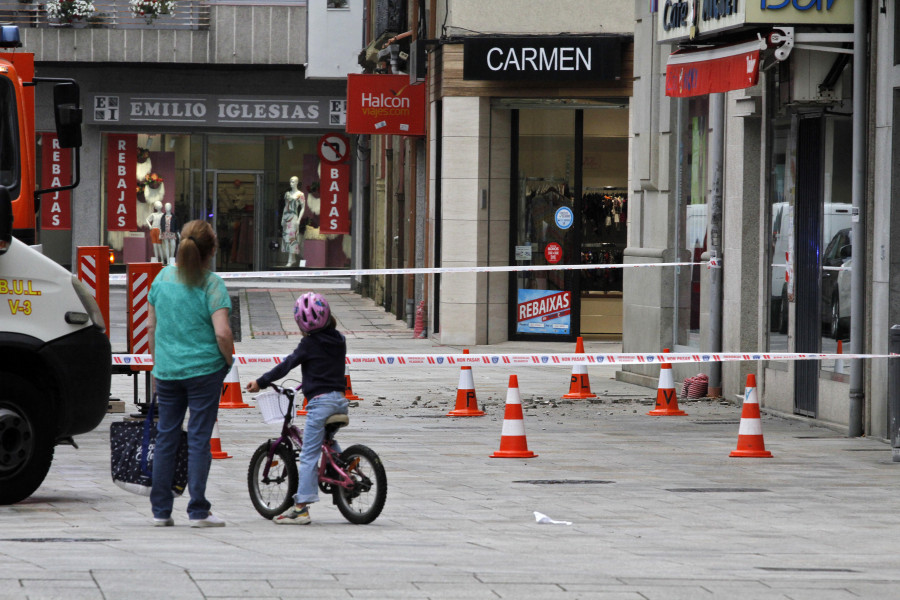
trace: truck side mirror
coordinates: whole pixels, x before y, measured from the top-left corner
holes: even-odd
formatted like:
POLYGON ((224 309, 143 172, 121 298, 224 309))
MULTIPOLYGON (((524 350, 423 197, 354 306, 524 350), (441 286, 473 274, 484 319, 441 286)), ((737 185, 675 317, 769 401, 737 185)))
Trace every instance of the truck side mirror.
POLYGON ((83 113, 80 103, 80 90, 77 82, 71 81, 70 82, 58 83, 54 87, 54 113, 58 140, 61 148, 79 148, 82 144, 82 133, 81 128, 83 117, 83 113))
POLYGON ((8 189, 4 186, 0 186, 0 254, 4 254, 9 249, 12 239, 13 216, 12 209, 12 201, 8 189))

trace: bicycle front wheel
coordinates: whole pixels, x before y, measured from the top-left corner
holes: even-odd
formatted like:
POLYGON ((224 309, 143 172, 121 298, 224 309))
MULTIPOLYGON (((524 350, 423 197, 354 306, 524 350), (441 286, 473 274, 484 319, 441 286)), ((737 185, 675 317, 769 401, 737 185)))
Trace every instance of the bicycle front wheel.
POLYGON ((333 494, 335 503, 342 514, 349 522, 356 524, 369 524, 380 515, 385 503, 387 491, 387 483, 386 472, 378 455, 368 447, 361 445, 354 445, 343 451, 340 456, 341 463, 353 481, 353 486, 349 489, 335 484, 333 494))
POLYGON ((263 475, 268 459, 271 440, 258 447, 251 459, 247 477, 249 493, 252 503, 259 514, 265 518, 270 520, 287 510, 293 503, 293 499, 298 487, 298 471, 292 449, 284 444, 280 444, 275 450, 267 477, 263 475))

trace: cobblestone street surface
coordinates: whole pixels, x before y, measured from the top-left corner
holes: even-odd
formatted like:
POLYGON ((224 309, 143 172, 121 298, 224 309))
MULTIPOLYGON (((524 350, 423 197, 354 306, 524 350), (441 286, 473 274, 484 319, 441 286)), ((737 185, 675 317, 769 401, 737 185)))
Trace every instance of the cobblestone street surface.
MULTIPOLYGON (((462 419, 444 416, 454 406, 460 369, 451 367, 375 367, 351 371, 354 392, 363 399, 350 410, 351 424, 338 434, 343 447, 362 442, 380 454, 388 475, 388 498, 383 514, 370 526, 349 525, 326 497, 312 507, 309 527, 279 527, 259 517, 250 503, 246 482, 249 457, 278 427, 264 424, 257 408, 219 411, 222 447, 233 458, 213 461, 207 494, 226 528, 190 529, 183 498, 175 500, 175 527, 152 528, 149 500, 116 488, 109 476, 109 424, 125 416, 111 413, 94 432, 75 438, 81 449, 59 446, 48 478, 32 499, 0 509, 0 599, 278 598, 693 599, 701 598, 818 600, 896 598, 900 583, 900 560, 893 548, 900 521, 896 505, 898 468, 886 443, 869 439, 848 439, 829 429, 763 414, 762 425, 770 460, 729 458, 737 440, 741 408, 729 402, 682 401, 686 417, 649 417, 657 390, 615 381, 615 366, 589 367, 591 389, 600 397, 590 401, 563 401, 572 367, 474 367, 476 394, 487 415, 462 419), (523 402, 528 447, 539 455, 532 459, 497 459, 509 375, 517 374, 523 402), (572 525, 537 523, 535 511, 572 525)), ((413 338, 412 331, 378 306, 338 284, 325 289, 352 353, 418 353, 462 351, 413 338)), ((232 291, 241 297, 243 339, 236 348, 244 354, 289 353, 299 339, 289 310, 300 291, 295 284, 263 289, 250 284, 232 291)), ((574 351, 571 345, 506 343, 488 347, 491 352, 574 351)), ((114 376, 112 395, 126 401, 126 413, 133 412, 133 377, 114 376)), ((586 341, 587 352, 618 352, 618 342, 586 341)), ((240 366, 242 385, 264 372, 264 366, 240 366)), ((113 317, 114 349, 125 351, 117 336, 113 317)))

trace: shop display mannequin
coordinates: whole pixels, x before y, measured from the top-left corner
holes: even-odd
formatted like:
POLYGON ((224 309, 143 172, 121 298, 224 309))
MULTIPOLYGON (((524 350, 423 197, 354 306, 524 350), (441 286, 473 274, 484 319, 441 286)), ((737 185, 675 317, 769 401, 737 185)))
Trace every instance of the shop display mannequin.
POLYGON ((160 232, 162 256, 162 261, 174 265, 176 245, 178 237, 178 230, 177 223, 173 214, 171 203, 165 203, 164 212, 161 218, 160 225, 160 232))
POLYGON ((160 227, 163 215, 162 210, 163 206, 161 202, 157 201, 153 205, 153 212, 147 218, 145 222, 150 229, 150 239, 152 244, 154 257, 152 262, 160 262, 162 250, 161 247, 161 234, 160 227))
POLYGON ((300 181, 297 176, 291 176, 290 181, 290 190, 285 192, 284 199, 285 203, 282 218, 282 251, 289 255, 285 267, 291 267, 299 265, 300 243, 300 218, 304 208, 304 195, 298 188, 300 181))

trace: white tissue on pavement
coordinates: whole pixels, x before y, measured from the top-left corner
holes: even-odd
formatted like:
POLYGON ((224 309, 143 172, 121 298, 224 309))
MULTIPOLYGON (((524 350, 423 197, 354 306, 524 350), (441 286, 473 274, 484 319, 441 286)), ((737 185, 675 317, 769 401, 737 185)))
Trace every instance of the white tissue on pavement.
POLYGON ((572 525, 573 522, 556 520, 552 519, 546 515, 536 511, 534 513, 537 523, 542 524, 553 524, 568 525, 572 525))

